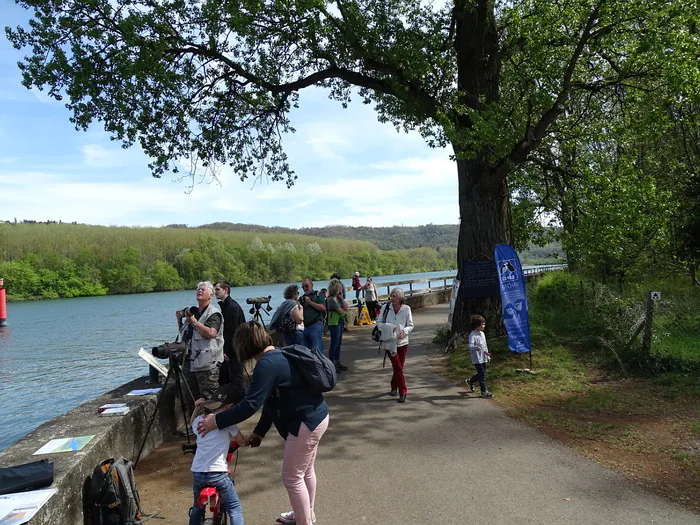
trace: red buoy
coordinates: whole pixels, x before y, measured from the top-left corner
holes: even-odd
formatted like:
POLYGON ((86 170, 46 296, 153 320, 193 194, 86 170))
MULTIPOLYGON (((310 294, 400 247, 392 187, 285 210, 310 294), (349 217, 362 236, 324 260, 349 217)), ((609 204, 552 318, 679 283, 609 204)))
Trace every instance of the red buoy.
POLYGON ((3 278, 0 278, 0 327, 7 326, 6 301, 6 293, 4 287, 4 282, 3 278))

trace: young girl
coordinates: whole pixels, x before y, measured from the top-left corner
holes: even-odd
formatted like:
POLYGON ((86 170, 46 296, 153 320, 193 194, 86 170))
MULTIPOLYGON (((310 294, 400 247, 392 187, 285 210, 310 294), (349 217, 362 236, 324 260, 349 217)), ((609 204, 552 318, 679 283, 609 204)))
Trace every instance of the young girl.
POLYGON ((195 407, 190 423, 197 438, 197 446, 191 469, 193 473, 193 484, 194 504, 190 511, 190 525, 200 525, 204 516, 204 510, 200 508, 197 502, 200 491, 207 486, 216 487, 219 491, 222 509, 228 516, 230 525, 243 525, 242 508, 236 490, 229 476, 226 460, 230 442, 234 440, 242 447, 247 441, 235 425, 213 431, 203 435, 197 429, 204 408, 211 410, 216 414, 230 408, 240 399, 240 395, 233 384, 226 384, 219 387, 209 400, 199 399, 195 402, 195 407))
POLYGON ((471 356, 471 360, 475 367, 477 373, 469 379, 465 380, 470 392, 475 392, 474 383, 479 382, 482 397, 487 398, 492 398, 493 394, 488 391, 486 385, 486 364, 490 359, 491 355, 488 351, 484 330, 486 325, 485 318, 479 315, 473 315, 470 320, 470 327, 472 331, 469 335, 468 344, 471 356))

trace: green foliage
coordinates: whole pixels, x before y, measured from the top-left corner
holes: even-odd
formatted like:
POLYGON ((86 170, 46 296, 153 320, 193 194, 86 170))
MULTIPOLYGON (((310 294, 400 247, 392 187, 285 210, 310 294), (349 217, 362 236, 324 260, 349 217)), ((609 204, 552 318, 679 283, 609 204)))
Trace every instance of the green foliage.
MULTIPOLYGON (((268 227, 256 225, 224 222, 219 222, 201 226, 200 228, 231 231, 245 232, 294 234, 336 239, 340 238, 366 241, 372 243, 381 250, 410 249, 410 248, 427 247, 439 249, 457 247, 459 229, 459 225, 438 225, 430 224, 422 226, 358 227, 335 225, 320 227, 298 229, 279 227, 268 227)), ((318 243, 309 244, 317 247, 318 243)), ((317 249, 313 247, 308 249, 317 249)))
POLYGON ((531 315, 534 324, 541 324, 551 327, 552 331, 562 336, 573 338, 584 343, 589 349, 604 349, 602 339, 615 349, 622 350, 629 340, 635 327, 643 314, 644 305, 637 301, 616 297, 605 285, 564 272, 552 272, 537 280, 528 295, 532 298, 531 315))
POLYGON ((700 374, 700 348, 697 343, 700 338, 700 297, 688 285, 672 279, 659 279, 655 282, 643 282, 627 288, 624 294, 619 295, 600 283, 563 272, 554 272, 544 276, 531 286, 529 293, 530 317, 533 334, 542 335, 548 343, 564 340, 571 345, 584 348, 591 359, 618 368, 621 361, 628 372, 639 371, 656 375, 668 372, 700 374), (644 318, 647 291, 653 287, 663 291, 666 301, 656 306, 651 355, 646 355, 641 348, 641 337, 631 338, 644 318))
POLYGON ((237 232, 195 229, 151 228, 111 228, 58 224, 18 224, 0 223, 0 227, 7 260, 0 262, 0 273, 4 278, 10 299, 51 298, 173 290, 192 287, 202 280, 226 279, 234 286, 280 282, 297 282, 308 276, 316 280, 327 280, 333 272, 347 278, 356 270, 365 276, 456 269, 456 249, 435 250, 430 248, 383 252, 367 242, 315 238, 293 234, 237 232))
POLYGON ((23 261, 10 261, 0 264, 0 272, 4 278, 4 284, 9 298, 17 297, 18 298, 35 296, 39 290, 40 280, 34 269, 30 263, 23 261))
POLYGON ((30 298, 53 299, 53 298, 104 295, 109 290, 100 283, 97 272, 83 266, 79 267, 69 260, 64 260, 56 271, 42 266, 41 260, 37 257, 28 257, 22 260, 0 263, 0 273, 5 279, 5 286, 10 300, 18 300, 30 298))
MULTIPOLYGON (((533 235, 543 241, 542 212, 555 215, 563 228, 562 241, 571 261, 593 274, 629 281, 660 257, 694 271, 698 255, 692 232, 697 232, 696 203, 687 204, 697 194, 699 67, 696 0, 545 0, 421 2, 417 0, 298 1, 208 0, 16 0, 34 14, 27 26, 5 29, 11 43, 28 54, 20 65, 25 87, 47 88, 49 96, 66 102, 73 124, 84 131, 97 121, 127 148, 137 143, 150 158, 154 177, 176 171, 183 158, 215 177, 217 165, 228 164, 241 178, 266 176, 292 184, 296 178, 281 145, 284 135, 294 131, 289 119, 303 89, 317 85, 344 106, 355 96, 374 107, 379 119, 402 131, 417 130, 431 147, 451 147, 458 167, 460 215, 464 226, 460 246, 460 265, 506 241, 524 249, 533 235), (474 206, 476 195, 487 207, 474 206)), ((184 281, 231 272, 239 279, 259 282, 336 269, 345 275, 360 264, 367 273, 401 271, 424 266, 420 254, 352 261, 356 249, 331 254, 322 243, 314 265, 304 268, 304 257, 278 260, 276 243, 261 238, 265 249, 246 241, 265 261, 251 261, 240 246, 239 258, 226 246, 231 258, 206 246, 176 246, 135 263, 127 275, 101 276, 122 290, 151 286, 147 268, 159 259, 175 265, 184 281)), ((492 303, 462 296, 455 312, 456 325, 463 330, 470 311, 492 303)), ((393 247, 406 247, 400 231, 393 247)))
POLYGON ((447 324, 437 325, 434 336, 432 342, 441 345, 446 345, 450 339, 451 335, 451 330, 447 324))

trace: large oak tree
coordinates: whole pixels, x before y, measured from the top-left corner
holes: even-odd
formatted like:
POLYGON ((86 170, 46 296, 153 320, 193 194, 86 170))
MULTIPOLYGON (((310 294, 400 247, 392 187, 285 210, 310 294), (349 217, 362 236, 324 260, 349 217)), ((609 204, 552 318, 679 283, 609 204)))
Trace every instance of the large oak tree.
MULTIPOLYGON (((379 120, 406 130, 417 129, 431 146, 449 146, 455 155, 461 221, 458 251, 459 275, 469 260, 491 255, 496 244, 512 240, 509 175, 537 151, 558 119, 575 105, 595 103, 615 89, 634 89, 639 80, 654 74, 677 54, 693 55, 698 49, 692 18, 698 10, 696 0, 458 0, 438 2, 415 0, 62 0, 16 0, 33 11, 29 26, 6 30, 14 46, 30 51, 21 66, 26 86, 47 87, 54 98, 66 98, 72 121, 81 129, 96 120, 127 146, 138 143, 153 160, 150 166, 155 177, 175 168, 181 159, 195 159, 204 167, 227 162, 242 176, 266 176, 292 184, 295 177, 282 148, 283 135, 292 130, 288 115, 303 88, 325 86, 334 100, 346 105, 354 95, 375 107, 379 120)), ((461 289, 452 326, 464 330, 470 313, 495 310, 497 302, 487 298, 467 298, 461 289)))

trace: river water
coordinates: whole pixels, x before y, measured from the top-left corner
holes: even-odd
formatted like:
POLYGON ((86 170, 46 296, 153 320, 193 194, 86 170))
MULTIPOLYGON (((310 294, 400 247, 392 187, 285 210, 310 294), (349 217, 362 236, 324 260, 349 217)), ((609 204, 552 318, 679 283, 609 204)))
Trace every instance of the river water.
MULTIPOLYGON (((8 328, 0 328, 0 405, 4 412, 0 422, 0 451, 41 424, 85 402, 147 373, 147 364, 136 354, 141 346, 149 350, 152 346, 174 340, 177 335, 175 310, 196 304, 194 290, 169 292, 110 296, 13 303, 8 305, 8 328)), ((271 305, 276 308, 283 300, 283 291, 287 283, 233 288, 230 295, 241 304, 250 319, 245 298, 272 295, 271 305)), ((436 279, 432 286, 438 286, 456 272, 445 271, 373 277, 380 293, 387 293, 380 283, 424 279, 436 279)), ((325 282, 314 285, 316 289, 328 286, 325 282)), ((354 292, 349 291, 348 298, 354 298, 354 292)), ((349 287, 351 281, 346 279, 344 283, 349 287)), ((428 287, 422 282, 418 288, 428 287)))

